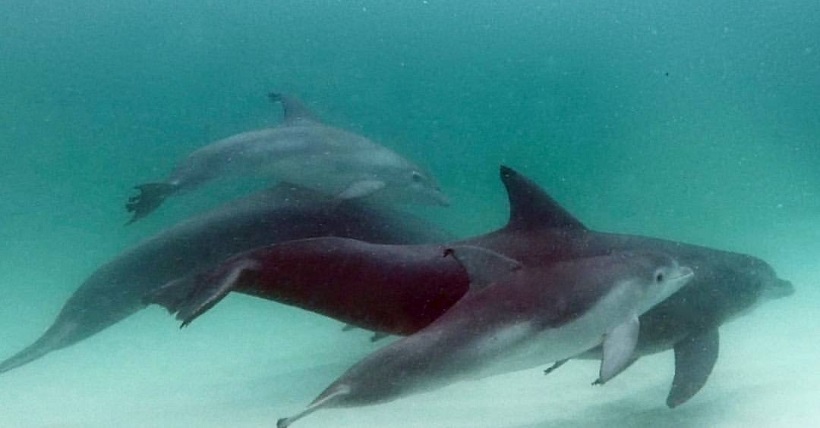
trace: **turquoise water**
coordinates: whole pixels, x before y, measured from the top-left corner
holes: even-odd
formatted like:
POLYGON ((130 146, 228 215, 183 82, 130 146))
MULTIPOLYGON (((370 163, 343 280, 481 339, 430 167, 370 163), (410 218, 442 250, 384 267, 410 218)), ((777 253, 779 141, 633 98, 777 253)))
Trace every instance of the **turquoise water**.
MULTIPOLYGON (((9 0, 0 5, 0 153, 3 162, 0 216, 1 357, 12 354, 35 338, 85 277, 133 243, 251 187, 255 183, 226 184, 174 200, 143 222, 126 228, 125 202, 133 185, 163 177, 179 159, 207 142, 246 130, 276 124, 282 114, 264 98, 271 89, 298 94, 329 123, 364 134, 429 167, 452 198, 453 207, 420 209, 421 214, 463 235, 485 232, 504 223, 506 200, 497 177, 499 164, 510 165, 536 180, 580 218, 596 229, 662 237, 753 254, 767 260, 799 289, 792 298, 770 304, 728 326, 723 354, 711 381, 689 406, 671 412, 661 407, 667 384, 668 356, 659 356, 613 389, 589 391, 590 366, 549 382, 517 375, 495 384, 457 386, 450 392, 360 410, 329 412, 303 426, 390 424, 397 426, 569 426, 659 424, 686 426, 687 419, 727 426, 817 420, 808 404, 820 398, 816 373, 801 372, 820 360, 820 352, 804 340, 820 322, 817 307, 820 161, 820 5, 810 1, 723 3, 546 2, 336 1, 266 2, 54 2, 9 0)), ((274 304, 236 296, 183 334, 160 309, 146 310, 82 343, 0 377, 0 426, 45 427, 150 426, 265 426, 305 404, 340 371, 372 349, 363 333, 339 334, 337 323, 274 304)))

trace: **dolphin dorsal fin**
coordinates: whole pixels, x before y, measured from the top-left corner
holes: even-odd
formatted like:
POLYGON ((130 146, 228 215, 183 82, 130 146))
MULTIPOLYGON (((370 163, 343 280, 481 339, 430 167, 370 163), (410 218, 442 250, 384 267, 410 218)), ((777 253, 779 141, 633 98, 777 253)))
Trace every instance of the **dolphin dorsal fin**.
POLYGON ((526 177, 511 168, 501 165, 500 170, 501 179, 508 193, 510 208, 510 217, 506 228, 512 229, 561 228, 567 229, 588 230, 581 221, 576 218, 551 197, 539 186, 526 177))
POLYGON ((304 105, 305 104, 295 97, 285 94, 271 92, 267 95, 272 102, 280 102, 284 111, 284 118, 283 120, 285 125, 291 125, 297 122, 305 120, 312 121, 318 121, 313 112, 304 105))
POLYGON ((466 271, 470 280, 470 290, 479 290, 522 268, 522 264, 516 260, 491 250, 480 247, 468 245, 460 245, 450 247, 445 250, 445 256, 451 256, 457 260, 463 267, 466 271))

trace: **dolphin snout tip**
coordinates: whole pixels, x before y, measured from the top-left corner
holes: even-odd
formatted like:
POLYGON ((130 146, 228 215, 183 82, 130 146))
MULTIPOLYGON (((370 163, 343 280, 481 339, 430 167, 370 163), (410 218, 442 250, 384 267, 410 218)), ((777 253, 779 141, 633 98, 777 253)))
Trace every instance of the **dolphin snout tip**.
POLYGON ((796 290, 791 281, 775 278, 765 284, 762 291, 762 297, 766 299, 778 299, 790 296, 794 294, 796 290))
POLYGON ((786 280, 778 279, 775 287, 776 297, 787 297, 793 295, 795 292, 795 288, 791 281, 786 280))

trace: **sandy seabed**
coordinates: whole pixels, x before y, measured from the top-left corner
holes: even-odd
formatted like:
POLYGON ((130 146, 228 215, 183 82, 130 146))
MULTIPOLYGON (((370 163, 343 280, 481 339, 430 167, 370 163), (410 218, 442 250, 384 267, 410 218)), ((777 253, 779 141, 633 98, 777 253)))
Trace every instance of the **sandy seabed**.
MULTIPOLYGON (((273 427, 277 418, 297 413, 342 372, 361 357, 386 343, 370 344, 367 331, 342 332, 340 323, 289 307, 242 296, 232 296, 182 332, 162 310, 152 307, 77 345, 0 376, 0 427, 40 428, 153 427, 273 427)), ((752 313, 725 325, 721 330, 721 356, 706 387, 688 403, 672 411, 663 405, 674 371, 671 351, 643 359, 602 388, 589 385, 598 372, 595 361, 574 361, 546 377, 537 369, 469 382, 377 406, 322 410, 296 423, 294 427, 500 427, 523 428, 550 427, 815 427, 820 419, 820 311, 820 265, 806 253, 771 261, 783 278, 793 280, 798 292, 789 298, 764 304, 752 313)), ((7 312, 0 320, 16 327, 0 345, 3 358, 27 344, 51 321, 51 313, 31 322, 18 322, 7 312)), ((37 300, 20 304, 13 317, 37 306, 37 300)))

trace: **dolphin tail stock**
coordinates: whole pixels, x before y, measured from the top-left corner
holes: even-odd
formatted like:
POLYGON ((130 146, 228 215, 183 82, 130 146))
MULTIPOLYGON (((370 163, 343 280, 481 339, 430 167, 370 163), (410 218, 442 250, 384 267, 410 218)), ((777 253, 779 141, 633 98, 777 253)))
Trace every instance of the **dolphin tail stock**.
POLYGON ((182 321, 181 328, 185 327, 218 303, 232 290, 244 272, 258 268, 258 264, 250 259, 240 258, 211 274, 199 275, 192 275, 172 281, 144 297, 143 302, 147 304, 156 304, 164 307, 172 314, 176 313, 176 319, 182 321))
POLYGON ((51 352, 68 346, 79 340, 72 335, 76 328, 76 324, 72 323, 55 323, 38 339, 32 344, 0 363, 0 374, 22 366, 40 358, 51 352))
POLYGON ((565 364, 570 360, 568 357, 567 359, 563 359, 555 362, 551 366, 544 370, 544 375, 547 375, 551 373, 565 364))
POLYGON ((165 199, 177 190, 177 186, 169 183, 159 183, 146 183, 133 187, 140 192, 135 196, 130 197, 128 202, 125 206, 128 212, 133 213, 133 217, 128 221, 127 225, 135 222, 148 215, 159 207, 165 199))
POLYGON ((303 411, 293 416, 279 419, 277 422, 277 428, 287 428, 294 422, 330 404, 331 404, 339 398, 349 394, 350 392, 350 387, 346 385, 336 385, 329 388, 324 392, 303 411))

